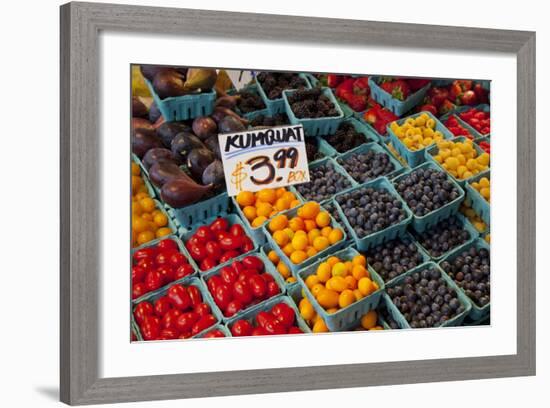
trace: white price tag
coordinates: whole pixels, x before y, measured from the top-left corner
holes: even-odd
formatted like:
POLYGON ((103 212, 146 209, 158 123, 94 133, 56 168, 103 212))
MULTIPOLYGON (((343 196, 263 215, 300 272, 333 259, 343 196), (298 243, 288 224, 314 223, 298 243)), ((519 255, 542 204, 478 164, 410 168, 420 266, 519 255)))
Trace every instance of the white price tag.
POLYGON ((243 191, 255 192, 265 188, 274 188, 309 182, 308 160, 305 147, 303 127, 299 125, 289 125, 257 130, 251 130, 235 133, 218 135, 227 189, 229 196, 234 196, 243 191))

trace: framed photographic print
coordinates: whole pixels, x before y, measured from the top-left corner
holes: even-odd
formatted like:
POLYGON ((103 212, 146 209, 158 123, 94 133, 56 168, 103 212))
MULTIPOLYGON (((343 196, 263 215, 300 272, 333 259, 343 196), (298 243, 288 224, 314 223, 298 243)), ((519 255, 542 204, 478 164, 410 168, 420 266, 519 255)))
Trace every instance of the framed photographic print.
POLYGON ((61 8, 61 399, 70 405, 319 389, 527 375, 535 374, 535 34, 526 32, 71 2, 61 8), (373 353, 350 353, 345 350, 377 350, 373 353))

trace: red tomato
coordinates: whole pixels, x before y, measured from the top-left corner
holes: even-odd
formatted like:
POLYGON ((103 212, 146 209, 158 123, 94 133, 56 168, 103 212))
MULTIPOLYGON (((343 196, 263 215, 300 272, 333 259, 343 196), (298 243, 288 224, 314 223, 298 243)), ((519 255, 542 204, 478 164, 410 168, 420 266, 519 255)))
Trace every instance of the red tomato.
POLYGON ((223 237, 219 242, 221 249, 225 251, 236 250, 240 248, 242 244, 242 241, 243 237, 241 236, 226 236, 228 237, 223 237))
POLYGON ((164 266, 160 266, 157 268, 157 272, 161 275, 163 284, 171 283, 174 279, 174 272, 173 268, 169 265, 162 265, 164 266))
POLYGON ((133 267, 132 265, 132 283, 137 283, 142 282, 146 274, 146 270, 142 267, 138 265, 134 265, 133 267))
POLYGON ((178 333, 176 330, 172 329, 165 329, 161 330, 159 337, 160 340, 172 340, 177 338, 178 337, 178 333))
POLYGON ((244 254, 245 253, 251 251, 254 249, 254 244, 250 237, 244 236, 243 238, 242 236, 241 248, 244 254))
POLYGON ((154 340, 158 338, 160 334, 160 321, 158 317, 154 316, 146 316, 143 322, 140 326, 140 331, 144 340, 154 340))
POLYGON ((274 278, 271 274, 267 273, 262 273, 260 276, 263 278, 267 285, 268 284, 274 281, 274 278))
POLYGON ((213 295, 217 286, 223 283, 223 281, 219 275, 213 275, 207 282, 207 286, 209 290, 213 295))
POLYGON ((201 261, 206 258, 208 254, 204 245, 200 244, 194 244, 196 245, 191 245, 189 249, 189 252, 193 259, 197 261, 201 261))
POLYGON ((193 312, 187 312, 180 314, 177 319, 176 326, 180 332, 189 332, 192 330, 193 326, 200 318, 200 317, 197 313, 193 312))
POLYGON ((204 271, 212 269, 218 265, 218 263, 215 259, 208 257, 201 261, 200 266, 199 264, 200 269, 204 271))
POLYGON ((212 326, 216 324, 218 322, 217 321, 213 315, 210 314, 200 318, 193 326, 193 327, 190 334, 195 335, 212 326))
POLYGON ((170 265, 171 265, 175 268, 179 267, 181 265, 189 264, 188 263, 186 256, 179 252, 173 252, 170 257, 169 260, 170 265))
POLYGON ((252 332, 251 335, 254 336, 263 336, 269 334, 261 327, 255 327, 252 332))
POLYGON ((178 339, 187 339, 191 337, 191 332, 189 331, 190 332, 180 333, 180 336, 179 334, 178 339))
POLYGON ((154 258, 156 253, 155 249, 151 247, 146 247, 148 248, 143 248, 135 251, 133 255, 133 258, 134 262, 138 262, 143 259, 152 259, 154 258))
POLYGON ((212 239, 213 237, 210 230, 207 226, 200 226, 196 231, 194 235, 200 239, 200 240, 204 240, 205 242, 212 239))
POLYGON ((222 310, 225 310, 227 306, 232 299, 232 294, 227 284, 221 283, 216 286, 213 296, 216 303, 222 310))
POLYGON ((191 302, 191 307, 195 308, 198 304, 202 303, 202 296, 198 287, 191 285, 187 287, 187 291, 189 295, 191 302))
POLYGON ((145 318, 145 317, 153 315, 154 311, 154 309, 150 302, 144 301, 142 302, 141 302, 135 307, 134 312, 134 317, 135 319, 138 324, 142 324, 145 318))
POLYGON ((228 221, 224 218, 219 217, 215 221, 211 223, 209 227, 212 232, 227 231, 227 230, 229 226, 228 221))
POLYGON ((144 281, 147 291, 153 291, 162 287, 163 283, 163 277, 159 271, 157 270, 153 270, 149 272, 148 272, 146 276, 144 281))
POLYGON ((249 286, 247 282, 238 280, 233 285, 233 297, 244 305, 248 305, 253 299, 253 295, 249 286))
POLYGON ((162 318, 162 327, 168 329, 177 329, 177 323, 178 319, 181 314, 181 311, 177 309, 170 309, 162 318))
POLYGON ((221 269, 220 274, 221 279, 227 284, 230 285, 234 283, 237 279, 238 277, 238 273, 230 266, 226 266, 221 269))
POLYGON ((243 269, 239 275, 239 276, 238 280, 243 281, 248 283, 250 277, 251 278, 253 276, 257 276, 258 274, 255 270, 251 269, 243 269))
POLYGON ((245 232, 243 228, 240 224, 235 224, 230 227, 229 232, 232 236, 239 237, 245 236, 245 232))
POLYGON ((159 298, 154 302, 154 311, 156 315, 160 318, 162 318, 171 308, 171 304, 169 300, 169 299, 164 296, 159 298))
POLYGON ((238 275, 240 276, 246 268, 240 261, 234 261, 231 265, 231 266, 238 275))
POLYGON ((279 288, 276 282, 274 281, 269 281, 271 282, 267 283, 267 297, 269 298, 274 296, 278 294, 279 292, 279 288))
POLYGON ((204 335, 203 338, 216 338, 225 337, 225 334, 219 329, 214 329, 204 335))
POLYGON ((288 333, 289 334, 303 334, 303 332, 299 327, 293 326, 289 328, 288 333))
POLYGON ((164 250, 158 252, 155 258, 155 261, 157 265, 165 265, 169 264, 170 257, 173 255, 171 254, 178 253, 173 251, 168 250, 164 250))
POLYGON ((167 292, 167 297, 171 302, 173 306, 182 311, 185 311, 191 304, 191 300, 189 295, 185 287, 181 285, 177 284, 170 287, 167 292))
POLYGON ((223 253, 219 260, 220 263, 224 263, 230 260, 239 256, 239 252, 238 252, 234 250, 230 250, 232 251, 227 251, 223 253))
POLYGON ((267 292, 267 286, 263 278, 259 275, 254 275, 249 278, 248 282, 250 286, 253 296, 258 299, 264 298, 267 292))
POLYGON ((255 271, 262 272, 264 269, 264 264, 258 257, 251 255, 248 256, 244 257, 241 261, 243 265, 247 268, 257 270, 255 271))
POLYGON ((139 260, 139 261, 137 265, 144 269, 147 273, 148 272, 154 268, 155 268, 155 261, 151 258, 146 258, 139 260))
POLYGON ((284 326, 275 319, 271 320, 273 321, 267 321, 263 327, 266 332, 271 335, 275 335, 286 334, 286 330, 284 326))
POLYGON ((194 311, 196 313, 201 317, 211 313, 211 309, 209 305, 206 303, 199 303, 199 304, 195 306, 194 311))
POLYGON ((174 240, 170 239, 164 239, 158 243, 156 247, 158 250, 167 251, 178 251, 178 246, 176 242, 174 240))
POLYGON ((264 328, 265 328, 266 324, 270 322, 274 322, 276 320, 275 316, 270 313, 264 311, 260 311, 256 316, 256 320, 257 326, 264 328))
POLYGON ((204 245, 206 242, 206 241, 201 239, 195 235, 194 235, 186 242, 186 246, 188 249, 192 246, 200 244, 200 245, 204 245))
POLYGON ((132 299, 136 299, 140 297, 147 292, 147 290, 145 286, 145 284, 140 282, 141 283, 137 283, 133 284, 132 289, 132 299))
POLYGON ((224 315, 227 317, 230 317, 234 315, 238 312, 243 308, 243 306, 240 301, 236 300, 232 300, 231 303, 230 301, 224 311, 224 315))
POLYGON ((295 315, 294 311, 290 306, 282 302, 275 305, 271 310, 271 312, 282 325, 288 329, 294 324, 295 320, 295 315))
POLYGON ((217 260, 222 256, 222 251, 220 245, 215 241, 210 241, 206 243, 205 248, 207 253, 210 258, 217 260))
POLYGON ((191 275, 194 271, 192 266, 189 264, 182 264, 175 270, 174 275, 174 280, 178 280, 183 278, 183 277, 191 275))
POLYGON ((225 238, 231 237, 231 236, 227 231, 223 231, 219 230, 221 231, 216 231, 214 235, 215 235, 215 238, 218 242, 225 238))
POLYGON ((236 321, 231 328, 231 332, 233 336, 237 337, 244 336, 249 336, 252 334, 253 328, 250 322, 246 320, 241 319, 236 321))

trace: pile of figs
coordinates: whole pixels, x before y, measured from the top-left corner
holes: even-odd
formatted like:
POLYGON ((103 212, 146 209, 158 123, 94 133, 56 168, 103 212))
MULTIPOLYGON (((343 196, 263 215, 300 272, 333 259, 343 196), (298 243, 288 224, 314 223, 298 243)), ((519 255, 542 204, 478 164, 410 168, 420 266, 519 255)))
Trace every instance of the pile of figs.
POLYGON ((217 77, 217 72, 215 69, 193 68, 173 67, 150 65, 141 65, 140 68, 143 75, 152 85, 158 96, 162 99, 195 93, 206 92, 210 92, 216 83, 217 77))
POLYGON ((161 199, 173 208, 179 208, 193 204, 217 194, 225 190, 225 181, 219 146, 218 134, 244 131, 250 123, 234 111, 239 98, 222 96, 218 100, 211 116, 200 117, 185 121, 164 122, 154 102, 149 108, 138 98, 132 98, 132 152, 140 158, 148 172, 151 182, 160 189, 161 199))

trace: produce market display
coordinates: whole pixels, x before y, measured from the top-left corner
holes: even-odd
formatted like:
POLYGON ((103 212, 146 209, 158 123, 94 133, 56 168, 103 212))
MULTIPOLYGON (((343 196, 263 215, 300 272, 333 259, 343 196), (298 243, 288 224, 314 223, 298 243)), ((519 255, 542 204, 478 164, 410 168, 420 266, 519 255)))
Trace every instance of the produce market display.
MULTIPOLYGON (((376 331, 490 324, 491 286, 490 252, 491 158, 491 128, 490 81, 363 75, 320 74, 309 72, 230 71, 212 68, 142 65, 132 70, 131 125, 131 315, 129 319, 132 341, 226 338, 248 336, 313 334, 349 331, 376 331), (224 142, 235 134, 254 135, 277 131, 299 125, 304 136, 292 142, 301 147, 310 179, 282 185, 274 183, 280 167, 298 165, 297 149, 288 149, 270 164, 260 160, 245 164, 265 169, 255 191, 240 188, 236 194, 227 186, 238 185, 242 174, 224 166, 229 145, 224 142)), ((252 142, 247 148, 261 155, 263 150, 252 142)))

